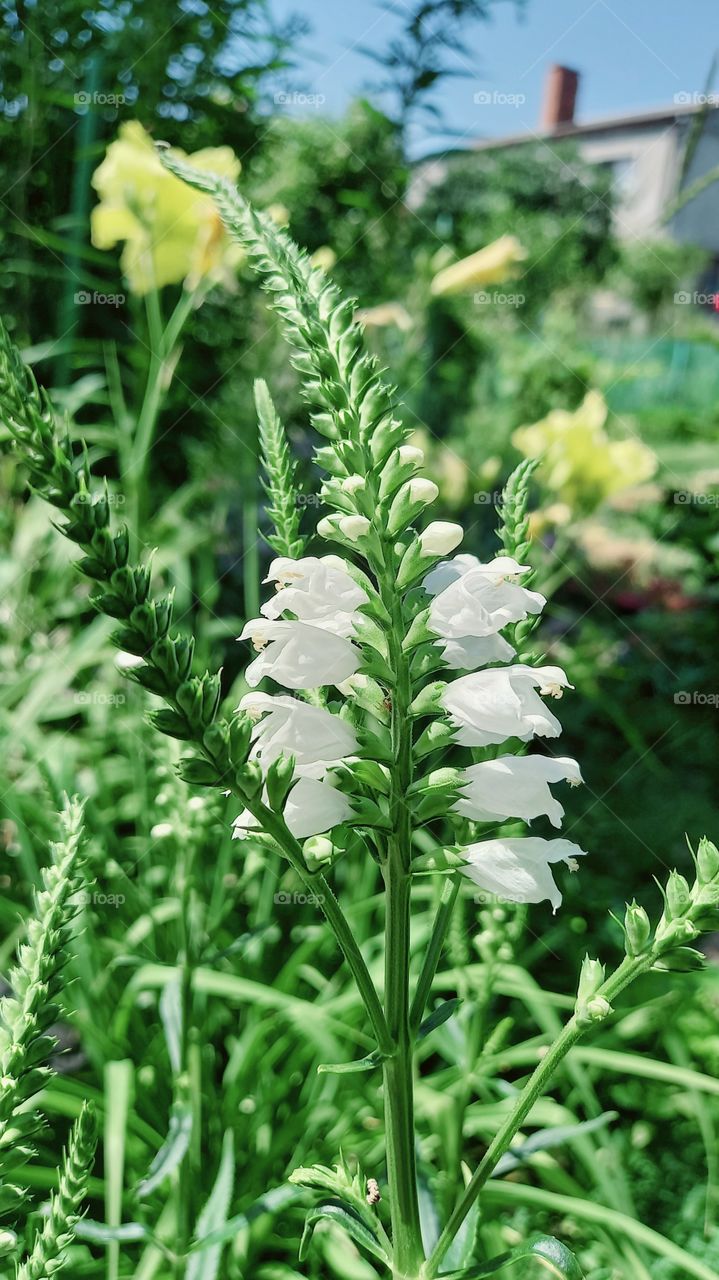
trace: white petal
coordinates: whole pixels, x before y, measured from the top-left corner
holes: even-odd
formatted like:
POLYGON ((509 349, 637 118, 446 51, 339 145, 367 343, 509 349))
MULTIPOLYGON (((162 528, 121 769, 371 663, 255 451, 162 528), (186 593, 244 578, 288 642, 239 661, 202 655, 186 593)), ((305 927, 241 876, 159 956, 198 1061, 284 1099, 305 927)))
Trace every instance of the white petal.
POLYGON ((469 636, 457 639, 442 639, 435 642, 442 650, 443 661, 449 669, 470 671, 497 662, 505 663, 510 662, 517 656, 514 649, 499 633, 485 637, 469 636))
POLYGON ((562 860, 570 866, 575 858, 585 855, 585 851, 572 842, 564 839, 545 840, 537 836, 506 840, 493 840, 472 844, 463 851, 468 864, 463 869, 464 873, 483 889, 505 901, 517 903, 538 903, 548 898, 555 912, 561 903, 562 896, 554 881, 550 868, 551 864, 562 860))
POLYGON ((284 817, 290 831, 298 840, 328 831, 333 827, 351 818, 353 812, 347 797, 328 782, 300 777, 290 792, 284 808, 284 817))
POLYGON ((564 813, 563 807, 552 795, 548 783, 562 780, 581 781, 579 767, 575 760, 540 756, 506 756, 470 766, 465 770, 465 782, 460 799, 455 804, 456 811, 474 821, 499 821, 509 818, 520 818, 528 822, 541 815, 547 816, 555 827, 559 827, 564 813))
POLYGON ((283 753, 295 756, 298 768, 317 763, 328 763, 340 761, 355 753, 358 745, 354 730, 347 722, 323 708, 313 706, 286 695, 274 696, 249 692, 242 698, 239 709, 256 717, 263 714, 264 719, 254 727, 252 734, 254 742, 252 757, 260 760, 264 770, 283 753))
POLYGON ((255 619, 246 624, 239 639, 251 638, 260 655, 250 664, 245 673, 247 683, 253 688, 266 676, 291 689, 311 689, 341 682, 357 671, 361 663, 361 653, 350 641, 322 628, 296 621, 255 619))

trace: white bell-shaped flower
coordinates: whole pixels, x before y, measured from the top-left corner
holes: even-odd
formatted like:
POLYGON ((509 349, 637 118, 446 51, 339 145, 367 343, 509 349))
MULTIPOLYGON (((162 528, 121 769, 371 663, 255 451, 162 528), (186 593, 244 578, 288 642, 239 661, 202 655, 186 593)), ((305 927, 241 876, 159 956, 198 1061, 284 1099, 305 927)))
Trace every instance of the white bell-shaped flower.
MULTIPOLYGON (((283 815, 289 831, 298 840, 325 833, 340 823, 351 819, 353 810, 347 797, 333 786, 331 781, 300 776, 292 788, 285 803, 283 815)), ((233 822, 233 838, 243 838, 260 825, 248 810, 244 810, 233 822)))
POLYGON ((504 755, 494 760, 472 765, 465 769, 461 797, 453 806, 457 812, 474 821, 499 821, 510 818, 519 818, 528 822, 541 815, 547 816, 555 827, 560 827, 564 812, 563 806, 551 793, 549 784, 564 780, 575 786, 582 782, 579 766, 573 759, 535 755, 527 756, 504 755))
POLYGON ((547 601, 542 595, 520 586, 515 580, 530 570, 509 557, 498 557, 483 565, 474 556, 464 555, 440 566, 426 577, 424 586, 434 597, 430 609, 428 627, 442 638, 485 637, 494 634, 509 624, 524 620, 528 614, 539 614, 547 601))
POLYGON ((261 607, 261 614, 270 619, 279 619, 284 611, 292 612, 299 620, 344 637, 351 636, 358 606, 367 603, 367 594, 354 581, 347 571, 345 563, 339 556, 330 555, 322 557, 306 557, 295 560, 285 557, 276 558, 271 565, 265 582, 274 582, 278 585, 275 597, 261 607))
POLYGON ((522 664, 504 668, 494 668, 460 677, 445 688, 441 696, 441 703, 457 729, 456 739, 461 745, 482 747, 501 743, 512 737, 528 742, 533 736, 556 737, 561 733, 561 724, 543 703, 540 694, 560 697, 563 688, 571 687, 565 674, 560 668, 552 666, 532 667, 522 664))
POLYGON ((282 754, 294 756, 298 775, 314 765, 335 763, 353 755, 359 748, 354 730, 347 722, 323 708, 313 706, 287 695, 275 696, 258 692, 245 694, 240 702, 238 709, 257 721, 252 731, 253 745, 250 758, 259 760, 264 771, 282 754))
POLYGON ((499 839, 472 844, 462 851, 467 863, 461 870, 474 882, 489 894, 494 895, 501 900, 514 903, 537 903, 549 899, 554 911, 561 905, 562 897, 550 869, 551 865, 563 860, 572 872, 577 869, 576 858, 585 855, 585 851, 571 841, 562 838, 546 840, 537 836, 503 840, 499 839))
POLYGON ((266 676, 291 689, 311 689, 340 683, 356 672, 361 664, 360 650, 345 638, 320 627, 297 621, 281 620, 276 621, 260 618, 247 621, 239 640, 250 639, 259 655, 247 668, 245 675, 249 687, 254 687, 266 676))

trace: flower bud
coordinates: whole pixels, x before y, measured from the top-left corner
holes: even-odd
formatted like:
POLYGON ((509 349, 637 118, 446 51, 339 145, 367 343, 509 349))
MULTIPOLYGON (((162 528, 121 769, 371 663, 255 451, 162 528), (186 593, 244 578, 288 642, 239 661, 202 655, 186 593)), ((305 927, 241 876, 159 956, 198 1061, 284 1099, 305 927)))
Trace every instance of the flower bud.
POLYGON ((5 1229, 0 1231, 0 1257, 4 1257, 14 1251, 17 1246, 17 1235, 11 1230, 5 1229))
POLYGON ((343 491, 348 494, 353 494, 366 488, 366 481, 364 477, 357 474, 353 474, 342 480, 340 486, 343 491))
POLYGON ((275 811, 281 811, 294 781, 295 769, 295 757, 282 755, 272 761, 267 771, 265 782, 269 806, 275 811))
POLYGON ((392 537, 407 528, 423 508, 436 500, 439 492, 437 485, 430 480, 420 477, 414 477, 401 486, 393 500, 390 508, 388 520, 388 531, 392 537))
POLYGON ((641 955, 645 952, 651 935, 651 926, 646 911, 634 901, 626 909, 624 924, 627 956, 635 957, 641 955))
POLYGON ((701 837, 697 852, 697 867, 700 883, 705 884, 714 879, 719 873, 719 851, 715 845, 705 837, 701 837))
POLYGON ((578 987, 577 998, 577 1004, 584 1004, 593 997, 605 979, 605 967, 597 960, 585 955, 582 965, 578 987))
POLYGON ((420 553, 423 557, 443 556, 448 554, 460 544, 464 535, 463 527, 456 523, 441 521, 434 521, 419 535, 420 553))
POLYGON ((370 521, 361 515, 341 517, 338 523, 339 530, 351 543, 356 543, 370 532, 370 521))
POLYGON ((425 455, 423 449, 408 445, 401 445, 398 450, 399 461, 403 464, 410 464, 420 466, 423 464, 425 455))
POLYGON ((691 906, 692 898, 689 886, 685 878, 674 869, 670 874, 666 888, 666 901, 667 911, 670 919, 675 919, 683 917, 691 906))
POLYGON ((337 852, 331 840, 325 836, 315 836, 306 840, 303 845, 303 853, 306 865, 311 872, 318 871, 327 867, 331 864, 337 852))

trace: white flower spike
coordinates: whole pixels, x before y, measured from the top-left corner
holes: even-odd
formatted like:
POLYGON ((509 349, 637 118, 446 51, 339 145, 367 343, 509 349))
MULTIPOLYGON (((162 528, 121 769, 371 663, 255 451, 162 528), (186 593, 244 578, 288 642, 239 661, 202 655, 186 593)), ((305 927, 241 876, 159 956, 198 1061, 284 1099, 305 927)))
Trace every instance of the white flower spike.
POLYGON ((582 780, 579 766, 574 759, 534 755, 530 756, 505 756, 470 766, 464 771, 465 781, 460 799, 454 805, 455 811, 474 821, 502 821, 509 818, 523 819, 528 822, 541 815, 546 816, 555 827, 560 828, 564 812, 562 805, 551 793, 549 784, 565 780, 571 785, 579 785, 582 780))
POLYGON ((553 878, 550 866, 563 860, 572 872, 577 870, 576 857, 585 856, 585 851, 571 841, 564 839, 546 840, 538 836, 504 840, 493 840, 472 844, 462 851, 468 865, 461 869, 470 879, 484 890, 504 901, 516 903, 538 903, 548 899, 555 913, 561 904, 562 896, 553 878))

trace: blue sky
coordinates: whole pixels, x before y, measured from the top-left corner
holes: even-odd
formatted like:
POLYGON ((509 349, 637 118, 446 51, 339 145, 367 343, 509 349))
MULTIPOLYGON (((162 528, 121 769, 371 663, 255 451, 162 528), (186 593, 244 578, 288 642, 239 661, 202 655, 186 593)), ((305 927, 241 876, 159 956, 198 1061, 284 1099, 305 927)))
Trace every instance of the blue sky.
MULTIPOLYGON (((439 133, 428 121, 414 130, 413 149, 421 154, 451 139, 499 136, 536 127, 546 66, 556 60, 579 69, 582 77, 577 115, 580 119, 669 104, 676 94, 703 92, 713 53, 719 46, 719 6, 712 0, 578 0, 528 0, 524 18, 518 18, 512 2, 497 3, 492 22, 472 24, 467 32, 468 56, 453 62, 468 78, 447 80, 435 98, 448 129, 439 133), (489 101, 475 101, 477 93, 489 101)), ((360 51, 360 47, 385 48, 399 21, 383 10, 380 0, 274 0, 273 10, 279 16, 299 11, 311 22, 313 31, 299 51, 297 85, 316 100, 308 106, 299 101, 287 108, 293 112, 321 110, 337 115, 379 71, 360 51)), ((408 0, 393 0, 398 9, 408 0)))

